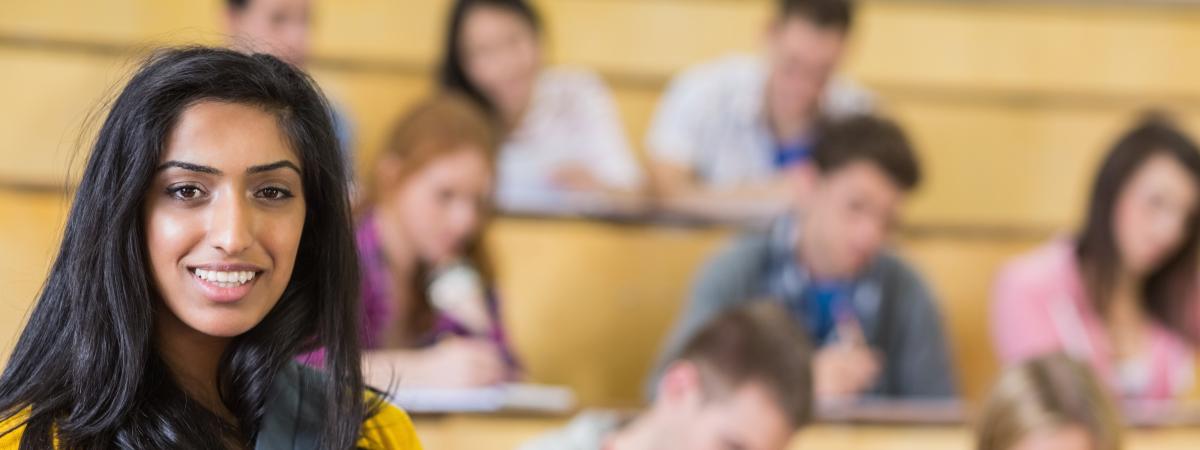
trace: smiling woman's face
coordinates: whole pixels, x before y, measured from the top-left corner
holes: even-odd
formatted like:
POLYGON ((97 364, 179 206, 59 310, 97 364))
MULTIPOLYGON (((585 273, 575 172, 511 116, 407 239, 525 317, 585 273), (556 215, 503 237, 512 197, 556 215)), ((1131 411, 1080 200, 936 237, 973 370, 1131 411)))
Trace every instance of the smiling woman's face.
POLYGON ((258 324, 277 303, 290 280, 304 224, 306 208, 299 161, 273 115, 259 107, 203 100, 185 109, 170 134, 145 203, 144 219, 153 280, 165 304, 165 311, 196 332, 215 337, 232 337, 244 333, 258 324))

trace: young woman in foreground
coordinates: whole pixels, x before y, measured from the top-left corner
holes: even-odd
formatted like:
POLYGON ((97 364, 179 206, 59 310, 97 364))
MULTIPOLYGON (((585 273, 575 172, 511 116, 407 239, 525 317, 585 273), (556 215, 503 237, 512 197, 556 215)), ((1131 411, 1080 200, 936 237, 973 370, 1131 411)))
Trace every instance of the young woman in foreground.
POLYGON ((148 60, 115 101, 93 148, 72 206, 61 247, 31 317, 0 380, 0 448, 137 449, 352 448, 420 448, 407 415, 364 391, 357 338, 358 275, 345 181, 346 173, 325 101, 307 76, 273 57, 204 48, 162 51, 148 60), (292 362, 297 353, 319 347, 327 349, 320 374, 292 362))

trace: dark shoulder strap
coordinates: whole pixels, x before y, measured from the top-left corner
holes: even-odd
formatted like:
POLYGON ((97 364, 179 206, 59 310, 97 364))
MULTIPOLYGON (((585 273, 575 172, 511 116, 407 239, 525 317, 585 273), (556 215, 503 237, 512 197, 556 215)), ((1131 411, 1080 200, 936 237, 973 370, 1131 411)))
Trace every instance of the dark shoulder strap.
POLYGON ((323 409, 323 399, 318 388, 321 381, 320 374, 293 361, 282 369, 273 384, 271 393, 255 445, 255 450, 308 450, 317 448, 317 432, 320 428, 320 421, 323 409))

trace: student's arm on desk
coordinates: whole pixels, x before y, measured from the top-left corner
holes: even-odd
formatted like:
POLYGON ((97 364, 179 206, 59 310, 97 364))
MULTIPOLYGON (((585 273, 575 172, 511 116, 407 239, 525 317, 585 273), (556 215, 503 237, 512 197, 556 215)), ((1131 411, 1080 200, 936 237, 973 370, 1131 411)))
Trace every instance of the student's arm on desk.
POLYGON ((609 183, 596 176, 591 169, 581 165, 566 165, 555 170, 551 177, 553 184, 565 190, 617 197, 618 198, 638 198, 645 195, 645 187, 640 184, 626 186, 609 183))
POLYGON ((661 208, 668 212, 718 220, 734 220, 768 218, 781 214, 799 205, 805 193, 810 191, 813 176, 809 165, 798 167, 766 181, 729 188, 716 189, 705 186, 698 181, 693 170, 685 166, 666 161, 654 161, 650 162, 655 197, 661 208))
POLYGON ((384 391, 389 391, 398 387, 435 387, 458 388, 486 386, 508 381, 511 377, 511 368, 506 365, 500 351, 491 342, 475 339, 447 338, 430 347, 423 349, 403 349, 373 350, 365 352, 363 359, 364 376, 368 385, 384 391))

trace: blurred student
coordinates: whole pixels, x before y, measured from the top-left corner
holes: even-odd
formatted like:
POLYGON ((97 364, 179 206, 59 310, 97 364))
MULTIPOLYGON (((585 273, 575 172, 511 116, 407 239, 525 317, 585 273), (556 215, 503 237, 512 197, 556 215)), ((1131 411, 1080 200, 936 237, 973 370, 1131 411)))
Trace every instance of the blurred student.
POLYGON ((1164 399, 1186 394, 1193 382, 1197 310, 1198 203, 1200 194, 1200 155, 1194 142, 1164 119, 1151 117, 1136 125, 1118 140, 1104 161, 1095 180, 1084 227, 1077 236, 1060 238, 1010 263, 997 277, 992 306, 993 341, 1002 360, 1011 365, 1044 353, 1061 351, 1090 363, 1096 372, 1125 398, 1164 399))
POLYGON ((851 400, 863 396, 920 399, 943 399, 955 395, 952 370, 935 301, 923 280, 910 266, 885 248, 885 239, 897 220, 906 194, 917 186, 920 176, 918 161, 902 131, 890 121, 869 116, 856 116, 824 125, 814 144, 813 159, 817 171, 810 201, 803 211, 776 219, 767 232, 747 234, 709 262, 693 286, 691 301, 669 341, 663 361, 670 361, 701 325, 722 311, 758 297, 780 298, 791 317, 805 327, 817 348, 814 361, 816 395, 823 400, 851 400))
POLYGON ((147 60, 114 101, 89 157, 75 197, 58 255, 0 381, 0 449, 166 448, 181 449, 320 448, 421 449, 408 416, 364 390, 355 320, 358 276, 344 174, 325 100, 307 76, 272 56, 250 56, 224 49, 189 48, 161 51, 147 60), (304 368, 292 360, 299 351, 317 345, 339 350, 325 355, 322 372, 304 368))
POLYGON ((498 159, 498 188, 501 200, 522 193, 573 191, 597 193, 632 192, 639 189, 642 177, 609 91, 599 77, 578 68, 546 67, 543 58, 541 25, 536 11, 525 0, 457 0, 450 14, 440 70, 440 82, 443 88, 463 92, 482 107, 506 133, 498 159))
POLYGON ((522 450, 648 450, 672 448, 701 450, 706 449, 781 450, 787 446, 796 430, 811 419, 813 405, 810 359, 811 355, 807 337, 779 305, 763 302, 725 311, 704 325, 686 344, 678 356, 670 361, 658 383, 659 394, 646 412, 636 416, 624 416, 619 413, 599 411, 584 413, 565 428, 525 445, 522 450))
POLYGON ((978 419, 976 450, 1120 450, 1122 446, 1122 423, 1107 392, 1088 367, 1062 354, 1048 354, 1025 362, 1008 370, 995 386, 978 419))
POLYGON ((383 390, 392 386, 473 387, 505 382, 514 376, 517 364, 506 340, 481 240, 488 218, 493 178, 493 156, 496 143, 495 133, 485 116, 472 102, 458 95, 444 94, 418 104, 394 128, 386 144, 373 163, 357 231, 357 246, 362 267, 363 333, 367 382, 383 390))
MULTIPOLYGON (((270 54, 301 69, 306 69, 309 57, 312 14, 311 0, 226 0, 226 28, 230 34, 231 47, 245 52, 270 54)), ((335 128, 341 150, 347 162, 347 171, 354 172, 354 132, 352 122, 347 114, 335 105, 331 105, 335 128)))
POLYGON ((776 212, 795 204, 810 182, 814 126, 822 116, 840 117, 867 112, 873 107, 873 96, 848 80, 835 75, 851 29, 853 6, 850 0, 777 0, 777 11, 765 33, 763 54, 730 56, 686 70, 672 82, 663 97, 646 139, 654 188, 668 207, 690 212, 692 205, 736 206, 745 202, 766 203, 776 212))

